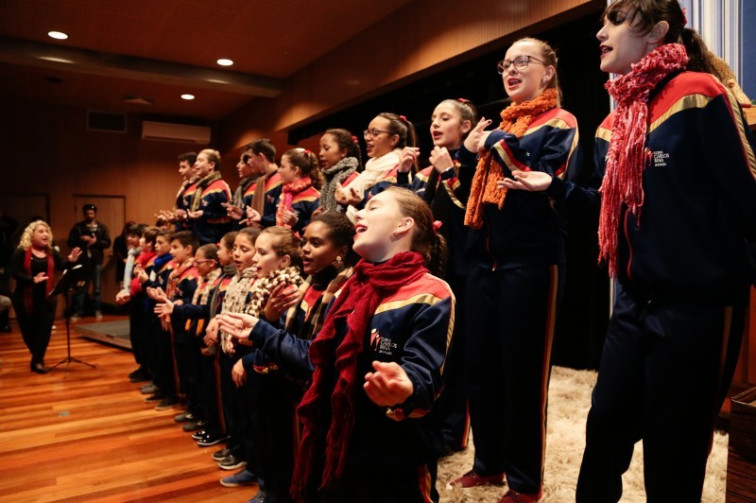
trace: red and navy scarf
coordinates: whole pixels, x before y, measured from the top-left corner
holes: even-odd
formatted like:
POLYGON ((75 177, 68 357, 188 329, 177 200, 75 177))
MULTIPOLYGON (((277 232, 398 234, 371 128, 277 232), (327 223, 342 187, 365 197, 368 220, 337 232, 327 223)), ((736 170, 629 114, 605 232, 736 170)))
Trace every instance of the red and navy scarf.
POLYGON ((296 463, 292 480, 292 496, 300 497, 310 481, 313 461, 320 455, 316 450, 325 437, 326 443, 325 459, 321 487, 325 487, 343 475, 348 456, 349 443, 355 420, 355 403, 357 394, 361 389, 361 380, 357 374, 358 359, 365 347, 365 338, 369 322, 382 299, 402 286, 419 278, 428 272, 421 254, 414 252, 400 252, 384 263, 376 264, 363 259, 355 266, 353 275, 346 283, 326 318, 323 327, 310 347, 309 356, 315 367, 311 383, 297 410, 302 422, 303 430, 300 453, 296 463), (337 326, 347 326, 347 332, 340 341, 337 326), (323 413, 329 408, 326 401, 330 401, 330 415, 323 413))

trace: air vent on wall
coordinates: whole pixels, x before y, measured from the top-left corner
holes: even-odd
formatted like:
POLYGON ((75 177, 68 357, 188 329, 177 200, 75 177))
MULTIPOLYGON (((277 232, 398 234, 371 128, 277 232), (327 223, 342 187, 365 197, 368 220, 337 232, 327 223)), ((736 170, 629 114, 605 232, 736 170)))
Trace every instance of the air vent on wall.
POLYGON ((90 109, 87 113, 87 130, 90 131, 107 132, 126 133, 126 114, 118 113, 91 111, 90 109))
POLYGON ((206 145, 210 142, 211 131, 209 127, 148 121, 143 121, 142 126, 142 139, 169 141, 178 142, 188 142, 206 145))

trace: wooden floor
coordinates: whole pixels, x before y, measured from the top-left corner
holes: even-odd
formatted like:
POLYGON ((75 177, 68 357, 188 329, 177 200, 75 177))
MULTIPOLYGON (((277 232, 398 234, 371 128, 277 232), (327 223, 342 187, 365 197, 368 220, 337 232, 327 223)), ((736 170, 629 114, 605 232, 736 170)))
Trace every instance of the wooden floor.
MULTIPOLYGON (((95 369, 76 363, 64 364, 47 374, 39 375, 29 371, 30 356, 15 324, 13 333, 0 335, 0 502, 85 501, 89 502, 246 501, 255 495, 258 487, 223 488, 218 479, 236 472, 220 470, 210 457, 221 445, 200 449, 172 418, 181 408, 156 411, 153 405, 144 403, 137 384, 129 383, 127 376, 135 367, 132 353, 81 338, 72 331, 71 356, 95 365, 95 369)), ((63 321, 57 320, 45 361, 48 367, 66 357, 66 337, 63 321)))

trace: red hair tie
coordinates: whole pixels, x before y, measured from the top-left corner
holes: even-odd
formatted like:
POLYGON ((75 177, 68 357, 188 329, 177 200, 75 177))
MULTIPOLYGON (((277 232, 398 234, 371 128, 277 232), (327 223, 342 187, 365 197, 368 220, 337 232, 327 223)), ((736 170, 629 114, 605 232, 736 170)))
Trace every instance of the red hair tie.
POLYGON ((351 138, 353 142, 355 145, 359 145, 358 139, 355 135, 351 136, 351 138))
POLYGON ((398 116, 403 122, 408 123, 408 119, 404 115, 400 115, 398 116))
POLYGON ((457 101, 463 104, 468 104, 469 102, 469 100, 465 98, 457 98, 457 101))
POLYGON ((306 149, 304 150, 306 155, 309 156, 313 153, 308 149, 306 149))
POLYGON ((437 220, 433 222, 432 227, 433 231, 435 235, 438 235, 438 231, 442 226, 443 225, 442 221, 437 220))

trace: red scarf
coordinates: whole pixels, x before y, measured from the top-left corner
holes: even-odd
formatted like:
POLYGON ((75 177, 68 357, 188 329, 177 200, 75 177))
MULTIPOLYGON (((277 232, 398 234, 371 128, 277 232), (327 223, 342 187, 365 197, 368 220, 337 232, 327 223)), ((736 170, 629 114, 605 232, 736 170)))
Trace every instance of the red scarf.
MULTIPOLYGON (((32 261, 32 247, 30 247, 25 250, 24 264, 24 273, 32 277, 32 283, 26 287, 23 292, 24 304, 27 314, 31 314, 34 312, 33 295, 34 284, 31 265, 32 261)), ((45 292, 46 298, 53 289, 54 285, 55 264, 52 251, 48 249, 46 258, 47 260, 47 276, 45 292)))
MULTIPOLYGON (((483 223, 483 203, 490 203, 495 204, 502 209, 506 196, 506 188, 497 188, 497 181, 505 179, 505 177, 500 165, 492 160, 492 154, 490 150, 479 160, 473 180, 465 217, 465 225, 479 230, 483 223)), ((520 104, 513 103, 501 112, 502 121, 498 129, 514 134, 518 138, 522 137, 527 131, 534 118, 547 111, 558 106, 558 93, 556 89, 551 88, 544 91, 534 99, 520 104)))
POLYGON ((665 44, 652 51, 632 66, 629 73, 605 84, 606 88, 618 104, 613 121, 610 146, 606 159, 606 171, 601 187, 602 199, 599 224, 600 261, 607 260, 611 277, 616 277, 618 232, 623 204, 640 220, 640 212, 644 200, 643 171, 651 154, 644 146, 648 127, 648 102, 651 91, 667 76, 686 67, 688 59, 684 46, 680 44, 665 44))
POLYGON ((291 227, 283 223, 283 211, 292 211, 293 196, 307 189, 312 185, 312 180, 308 175, 297 180, 283 186, 281 200, 277 209, 276 218, 276 225, 280 226, 291 227))
POLYGON ((381 300, 402 286, 416 280, 428 272, 423 257, 417 252, 400 252, 384 263, 376 264, 362 260, 355 266, 353 275, 347 282, 328 314, 323 326, 310 347, 309 356, 315 367, 311 383, 297 410, 302 422, 303 430, 299 456, 296 462, 292 482, 292 494, 295 498, 301 495, 310 479, 313 459, 320 455, 316 450, 323 440, 327 429, 325 460, 321 487, 325 487, 343 475, 351 435, 355 420, 354 404, 362 382, 357 373, 358 360, 364 349, 368 324, 381 300), (347 326, 347 333, 340 342, 337 326, 347 326), (327 408, 326 400, 331 400, 330 424, 326 423, 329 417, 324 412, 327 408))

